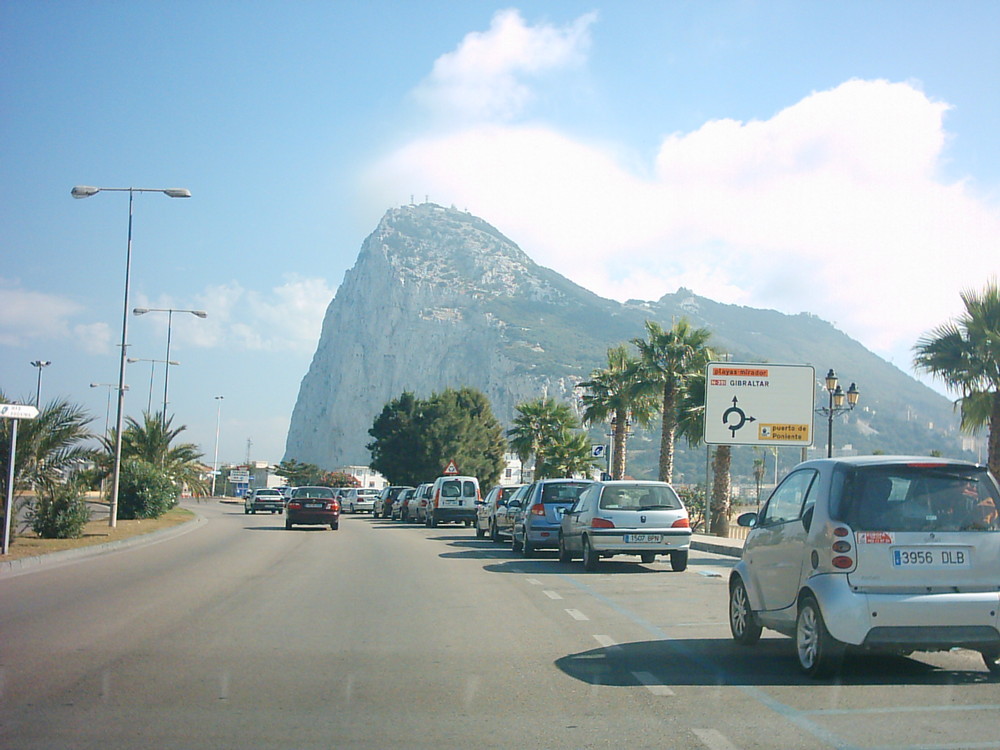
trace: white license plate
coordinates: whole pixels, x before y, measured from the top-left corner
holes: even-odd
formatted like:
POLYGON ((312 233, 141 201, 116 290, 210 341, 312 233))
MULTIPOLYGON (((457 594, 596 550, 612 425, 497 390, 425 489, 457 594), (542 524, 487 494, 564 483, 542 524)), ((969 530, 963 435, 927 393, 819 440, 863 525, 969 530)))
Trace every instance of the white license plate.
POLYGON ((304 507, 311 509, 321 509, 325 507, 325 503, 306 503, 304 507))
POLYGON ((941 568, 950 569, 971 567, 971 550, 967 548, 917 547, 896 547, 891 550, 893 567, 900 567, 926 569, 941 568))
POLYGON ((660 543, 662 540, 662 535, 658 534, 653 534, 634 533, 632 534, 624 534, 624 543, 660 543))

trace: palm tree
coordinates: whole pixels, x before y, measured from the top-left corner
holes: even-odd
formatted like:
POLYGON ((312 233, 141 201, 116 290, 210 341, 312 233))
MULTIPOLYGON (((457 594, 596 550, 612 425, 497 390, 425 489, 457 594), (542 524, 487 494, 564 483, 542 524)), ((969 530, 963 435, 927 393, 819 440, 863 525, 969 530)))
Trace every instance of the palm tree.
POLYGON ((592 448, 590 440, 584 432, 563 427, 559 431, 555 441, 550 445, 546 452, 544 462, 541 466, 536 478, 550 478, 571 477, 575 475, 582 475, 587 476, 594 467, 595 461, 592 455, 592 448))
MULTIPOLYGON (((201 461, 203 455, 196 444, 190 443, 173 444, 175 440, 187 427, 172 428, 172 416, 164 420, 160 413, 144 412, 142 424, 132 417, 127 417, 125 430, 122 436, 122 459, 139 459, 161 470, 180 489, 186 487, 194 496, 205 496, 209 489, 208 482, 204 479, 201 461)), ((109 436, 103 440, 108 456, 112 455, 115 439, 114 430, 110 430, 109 436)))
MULTIPOLYGON (((701 371, 690 376, 678 405, 677 433, 686 440, 691 447, 697 447, 703 441, 706 393, 705 386, 705 372, 701 371)), ((731 445, 717 445, 712 459, 713 481, 710 504, 711 512, 711 531, 720 536, 728 536, 731 493, 731 445)))
POLYGON ((533 478, 540 478, 540 468, 544 464, 546 451, 557 442, 563 429, 572 429, 578 426, 576 418, 568 404, 559 402, 550 396, 523 403, 515 407, 518 414, 513 421, 513 427, 507 431, 511 449, 517 454, 523 465, 533 455, 533 478))
POLYGON ((987 464, 994 476, 1000 477, 1000 287, 994 277, 980 294, 970 289, 960 293, 966 311, 955 320, 939 326, 920 338, 914 347, 914 367, 942 378, 948 388, 961 394, 956 403, 961 412, 961 428, 968 433, 975 433, 985 426, 988 430, 987 464))
POLYGON ((649 425, 656 409, 656 402, 647 385, 639 378, 639 362, 630 355, 625 345, 608 349, 608 367, 592 372, 591 380, 578 384, 589 391, 582 396, 584 408, 583 421, 592 424, 610 421, 612 425, 612 463, 611 474, 614 479, 621 479, 625 476, 626 456, 626 446, 630 418, 642 425, 649 425))
POLYGON ((640 353, 643 377, 649 384, 657 387, 660 392, 662 412, 661 443, 659 461, 659 480, 668 482, 672 480, 677 420, 678 401, 683 395, 687 382, 691 376, 704 370, 705 366, 712 358, 712 352, 707 345, 712 333, 707 328, 693 328, 685 318, 676 321, 668 331, 654 321, 646 320, 647 339, 638 338, 633 340, 640 353))

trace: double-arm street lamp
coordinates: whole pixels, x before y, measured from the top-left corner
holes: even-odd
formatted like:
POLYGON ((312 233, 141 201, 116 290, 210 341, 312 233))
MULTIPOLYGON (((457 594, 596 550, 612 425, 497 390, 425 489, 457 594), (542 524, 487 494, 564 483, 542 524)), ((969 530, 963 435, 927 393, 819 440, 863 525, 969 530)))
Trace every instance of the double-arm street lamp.
MULTIPOLYGON (((140 362, 149 362, 151 367, 149 393, 147 405, 147 413, 151 413, 151 401, 153 386, 155 363, 163 363, 167 369, 171 364, 177 366, 181 364, 176 361, 142 358, 130 358, 126 359, 128 363, 132 364, 140 362)), ((165 421, 161 414, 161 426, 165 426, 165 421)), ((163 407, 165 412, 166 404, 165 400, 163 407)))
POLYGON ((207 317, 206 311, 185 309, 163 308, 144 308, 138 307, 133 310, 133 314, 137 316, 143 315, 150 312, 166 312, 168 315, 167 342, 166 347, 164 385, 163 408, 161 416, 161 422, 165 427, 166 419, 166 411, 168 403, 168 390, 169 370, 170 364, 176 364, 170 361, 172 318, 173 312, 189 313, 199 318, 203 319, 207 317))
POLYGON ((38 369, 36 393, 36 400, 35 405, 36 409, 39 408, 41 382, 42 376, 42 369, 52 364, 51 361, 37 360, 30 363, 30 364, 38 369))
POLYGON ((831 458, 833 449, 832 429, 833 419, 836 415, 853 410, 858 402, 860 393, 856 385, 853 381, 846 392, 840 386, 835 371, 831 368, 825 377, 825 387, 829 395, 829 406, 817 408, 816 412, 827 417, 828 425, 827 458, 831 458))
POLYGON ((118 389, 118 398, 111 497, 109 511, 109 527, 116 527, 120 480, 125 386, 125 375, 127 355, 127 330, 129 306, 133 211, 133 202, 134 194, 143 192, 162 193, 172 198, 188 198, 192 196, 189 190, 181 188, 154 189, 129 187, 125 188, 110 188, 78 185, 72 188, 71 194, 74 198, 81 199, 92 196, 102 191, 109 192, 125 192, 129 193, 127 242, 120 361, 118 389))

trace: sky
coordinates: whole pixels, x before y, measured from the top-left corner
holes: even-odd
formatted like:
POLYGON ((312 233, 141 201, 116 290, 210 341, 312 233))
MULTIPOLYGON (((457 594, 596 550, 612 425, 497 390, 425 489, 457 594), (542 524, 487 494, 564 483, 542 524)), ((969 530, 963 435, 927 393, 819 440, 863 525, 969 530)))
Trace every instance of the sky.
MULTIPOLYGON (((1000 4, 991 0, 771 1, 733 0, 535 1, 515 3, 361 0, 218 1, 3 0, 0 9, 0 388, 9 399, 34 402, 42 359, 41 401, 62 397, 88 408, 97 434, 114 421, 123 316, 129 197, 109 190, 74 201, 72 186, 191 190, 190 200, 153 192, 134 193, 129 307, 205 311, 205 319, 185 312, 128 315, 128 355, 139 360, 165 360, 170 317, 169 414, 212 464, 217 446, 219 463, 281 460, 292 408, 316 347, 324 313, 366 237, 390 207, 426 200, 467 210, 493 224, 539 263, 610 299, 656 299, 683 287, 720 302, 819 315, 909 374, 916 339, 962 312, 960 291, 981 288, 1000 273, 1000 4)), ((163 408, 163 364, 141 361, 127 367, 126 415, 163 408)), ((839 372, 862 387, 865 373, 839 372)))

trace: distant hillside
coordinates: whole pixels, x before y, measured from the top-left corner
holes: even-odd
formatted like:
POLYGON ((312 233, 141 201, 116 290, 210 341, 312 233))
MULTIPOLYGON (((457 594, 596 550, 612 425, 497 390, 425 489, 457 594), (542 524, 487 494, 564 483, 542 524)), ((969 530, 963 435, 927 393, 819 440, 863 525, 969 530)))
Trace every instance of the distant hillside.
MULTIPOLYGON (((488 394, 499 419, 509 424, 517 404, 546 394, 575 403, 573 387, 605 362, 607 348, 642 335, 646 318, 668 325, 680 316, 714 331, 714 344, 736 360, 813 364, 819 379, 833 366, 846 386, 854 379, 863 393, 858 410, 835 421, 835 445, 851 444, 858 452, 925 453, 936 449, 947 455, 962 455, 951 403, 815 315, 794 315, 718 303, 682 289, 653 302, 631 301, 624 304, 599 297, 549 269, 543 268, 491 225, 471 214, 427 203, 389 210, 362 246, 358 259, 328 307, 317 351, 301 385, 287 439, 285 456, 329 468, 369 462, 367 430, 385 402, 407 389, 424 396, 448 386, 471 385, 488 394)), ((633 437, 628 472, 640 477, 655 474, 657 430, 633 437)), ((677 466, 687 480, 696 481, 704 475, 704 452, 681 448, 677 466)), ((753 454, 748 449, 737 451, 735 471, 748 474, 753 454)), ((817 444, 825 443, 826 420, 818 416, 817 444)), ((818 391, 817 406, 826 403, 826 391, 818 391)))

